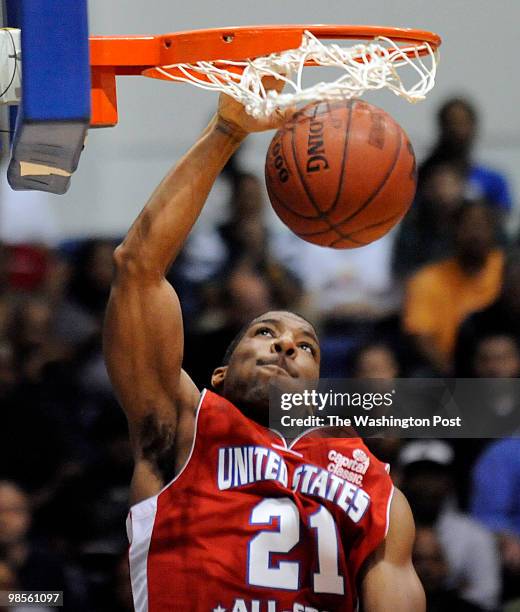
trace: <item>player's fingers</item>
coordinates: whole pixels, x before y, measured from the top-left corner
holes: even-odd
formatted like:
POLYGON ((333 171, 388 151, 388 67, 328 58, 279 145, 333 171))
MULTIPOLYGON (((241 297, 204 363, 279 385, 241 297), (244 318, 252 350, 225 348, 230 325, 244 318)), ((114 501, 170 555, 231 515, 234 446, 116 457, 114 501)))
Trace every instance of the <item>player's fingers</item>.
POLYGON ((286 122, 293 118, 293 117, 297 112, 298 108, 294 105, 283 110, 283 121, 286 122))
POLYGON ((285 109, 276 108, 267 120, 268 122, 267 128, 271 129, 277 129, 286 123, 292 118, 296 111, 296 107, 292 107, 285 109))

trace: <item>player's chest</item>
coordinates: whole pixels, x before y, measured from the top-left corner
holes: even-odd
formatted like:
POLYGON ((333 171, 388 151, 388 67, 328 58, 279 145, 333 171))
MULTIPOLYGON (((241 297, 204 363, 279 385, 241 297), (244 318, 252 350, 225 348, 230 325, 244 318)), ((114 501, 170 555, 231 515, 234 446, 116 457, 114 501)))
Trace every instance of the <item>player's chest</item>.
POLYGON ((213 448, 213 468, 208 471, 206 484, 222 495, 232 496, 238 499, 241 494, 248 495, 255 492, 262 496, 288 496, 307 506, 311 500, 329 506, 356 523, 362 518, 370 503, 370 497, 362 487, 364 476, 368 467, 367 456, 358 448, 347 454, 328 447, 304 449, 300 452, 272 443, 268 445, 260 444, 227 445, 213 448))

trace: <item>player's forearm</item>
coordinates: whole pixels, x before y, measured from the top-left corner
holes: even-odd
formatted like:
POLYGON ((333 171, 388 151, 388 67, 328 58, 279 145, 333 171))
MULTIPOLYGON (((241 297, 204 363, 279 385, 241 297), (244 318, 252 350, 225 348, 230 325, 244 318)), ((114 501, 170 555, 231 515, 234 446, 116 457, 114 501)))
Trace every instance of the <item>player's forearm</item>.
POLYGON ((362 600, 364 612, 424 612, 426 608, 424 590, 419 579, 410 563, 404 566, 395 566, 386 562, 375 568, 371 575, 366 578, 362 586, 362 600))
POLYGON ((413 590, 403 585, 403 590, 399 592, 399 585, 392 585, 389 589, 388 586, 378 595, 373 596, 369 601, 363 600, 363 608, 364 612, 391 612, 395 611, 404 612, 426 612, 426 607, 425 596, 422 587, 418 586, 413 590))
POLYGON ((194 146, 181 159, 163 179, 132 226, 119 250, 121 262, 133 261, 133 268, 156 274, 164 274, 181 249, 190 231, 201 212, 208 195, 217 177, 232 154, 236 151, 245 136, 236 132, 215 116, 194 146))

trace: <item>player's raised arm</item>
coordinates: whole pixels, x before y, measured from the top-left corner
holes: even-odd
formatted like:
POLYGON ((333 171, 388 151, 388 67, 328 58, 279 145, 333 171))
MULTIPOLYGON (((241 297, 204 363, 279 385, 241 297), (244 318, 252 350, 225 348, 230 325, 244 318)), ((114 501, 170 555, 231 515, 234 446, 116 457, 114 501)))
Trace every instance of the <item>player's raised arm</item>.
POLYGON ((116 271, 106 316, 104 332, 104 352, 110 377, 128 418, 138 480, 146 484, 133 492, 133 500, 155 494, 183 460, 193 436, 193 417, 199 393, 191 379, 181 370, 183 354, 183 329, 180 305, 175 291, 165 278, 167 270, 176 257, 200 213, 213 183, 227 161, 248 133, 279 127, 284 119, 280 114, 258 122, 246 114, 242 105, 222 94, 219 103, 218 112, 195 144, 161 182, 115 253, 116 271))
POLYGON ((415 534, 414 522, 410 508, 406 499, 402 493, 396 489, 392 500, 390 512, 390 526, 385 540, 373 554, 367 563, 361 583, 362 603, 364 612, 386 612, 395 610, 401 612, 424 612, 426 608, 424 591, 412 563, 412 552, 415 534))

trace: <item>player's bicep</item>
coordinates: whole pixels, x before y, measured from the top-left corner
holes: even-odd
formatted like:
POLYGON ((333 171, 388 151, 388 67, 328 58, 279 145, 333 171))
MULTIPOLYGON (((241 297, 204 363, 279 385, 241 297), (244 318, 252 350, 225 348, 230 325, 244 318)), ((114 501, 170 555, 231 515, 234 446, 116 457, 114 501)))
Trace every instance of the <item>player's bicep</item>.
POLYGON ((197 396, 198 392, 188 376, 181 374, 183 351, 183 331, 181 311, 178 298, 173 288, 164 278, 150 279, 127 278, 120 276, 113 285, 106 315, 104 330, 104 352, 108 370, 115 389, 131 424, 141 424, 152 417, 175 426, 180 408, 197 396))

